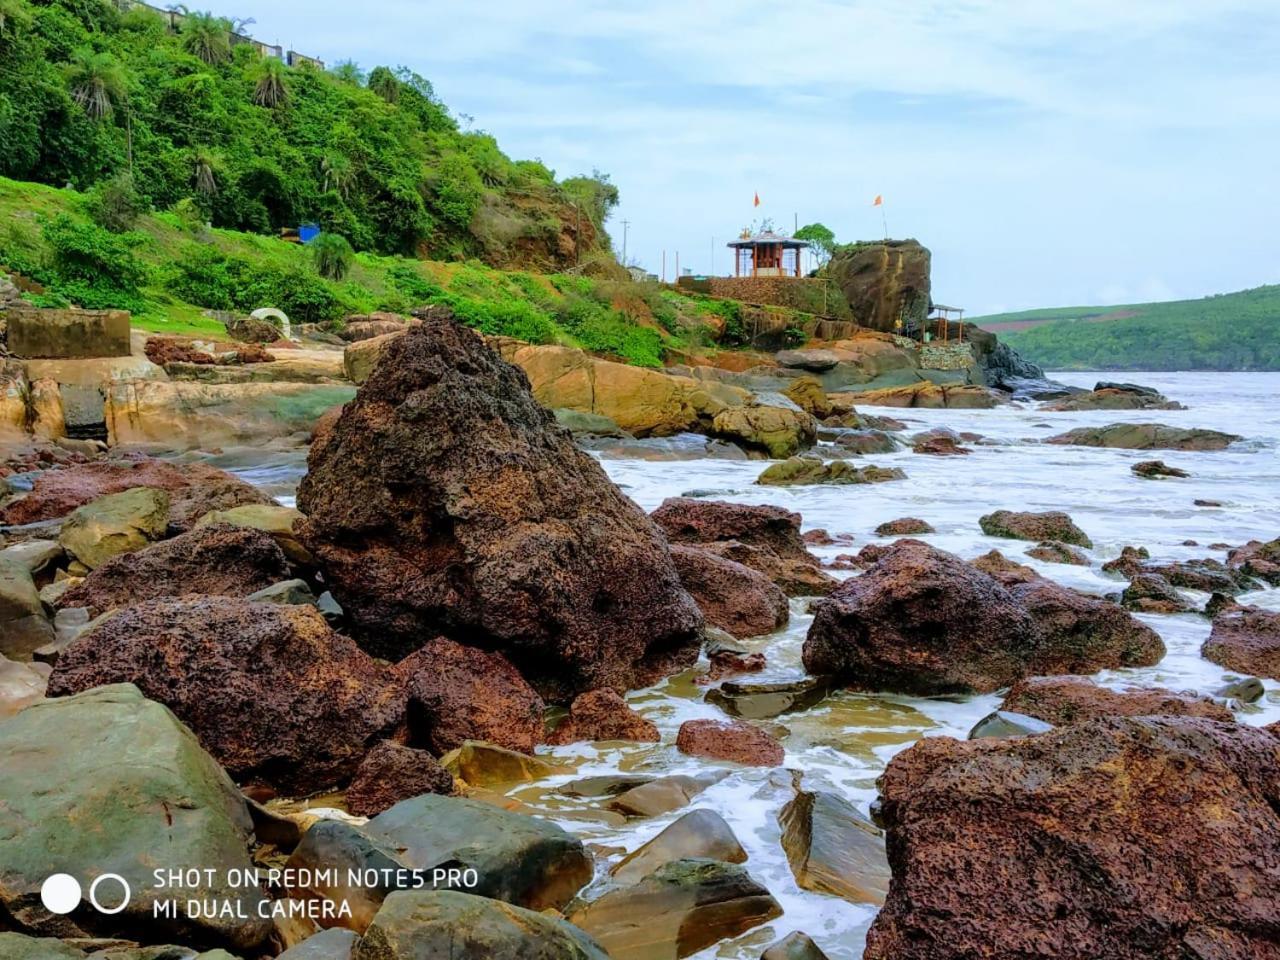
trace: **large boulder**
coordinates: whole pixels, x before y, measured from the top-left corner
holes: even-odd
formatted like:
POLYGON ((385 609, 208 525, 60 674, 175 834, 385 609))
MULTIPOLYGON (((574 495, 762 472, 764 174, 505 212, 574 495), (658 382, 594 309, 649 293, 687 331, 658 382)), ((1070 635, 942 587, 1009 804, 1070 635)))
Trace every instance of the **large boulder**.
POLYGON ((1028 678, 1015 685, 1004 698, 1000 708, 1037 718, 1055 726, 1061 726, 1109 716, 1141 716, 1152 715, 1201 717, 1226 722, 1234 720, 1230 710, 1206 697, 1159 688, 1137 687, 1115 690, 1100 686, 1088 678, 1078 677, 1028 678))
POLYGON ((672 544, 671 554, 683 586, 694 598, 708 623, 738 637, 750 637, 770 633, 786 625, 789 618, 789 606, 786 594, 763 573, 699 547, 683 544, 672 544))
POLYGON ((1280 680, 1280 612, 1249 606, 1233 606, 1222 611, 1214 618, 1211 633, 1201 648, 1201 655, 1212 662, 1231 670, 1253 676, 1280 680))
POLYGON ((1132 385, 1100 383, 1093 390, 1071 395, 1048 404, 1042 409, 1054 411, 1131 410, 1179 410, 1186 409, 1181 403, 1171 401, 1151 388, 1136 388, 1132 385))
POLYGON ((886 240, 881 242, 867 242, 845 245, 829 262, 827 271, 848 302, 854 319, 862 326, 885 332, 923 329, 931 307, 930 291, 931 253, 916 240, 886 240))
POLYGON ((743 863, 749 858, 729 825, 719 814, 708 808, 700 808, 683 815, 674 821, 653 838, 629 854, 611 869, 610 874, 618 883, 629 884, 642 880, 662 866, 681 859, 700 858, 729 863, 743 863))
POLYGON ((335 633, 315 608, 219 598, 145 601, 98 622, 61 653, 50 680, 49 696, 64 696, 107 684, 128 682, 169 707, 195 732, 207 750, 240 781, 262 781, 292 794, 310 793, 348 781, 368 749, 401 721, 403 696, 389 669, 370 658, 348 639, 335 633))
POLYGON ((659 531, 533 398, 527 377, 488 348, 475 332, 436 315, 387 343, 372 374, 322 442, 313 443, 297 502, 308 518, 297 526, 303 543, 317 557, 335 597, 371 651, 402 658, 438 632, 501 652, 545 695, 558 701, 600 686, 634 688, 694 662, 703 619, 684 589, 659 531))
POLYGON ((1213 430, 1188 428, 1152 423, 1117 423, 1099 427, 1080 427, 1049 438, 1043 442, 1051 444, 1143 450, 1158 449, 1205 451, 1222 450, 1242 437, 1213 430))
POLYGON ((388 739, 378 744, 365 756, 345 794, 347 808, 354 816, 376 816, 403 800, 429 793, 447 795, 452 794, 455 786, 453 777, 426 751, 406 746, 388 739))
POLYGON ((488 960, 495 957, 505 960, 610 960, 610 956, 586 933, 561 919, 483 897, 452 891, 404 891, 389 895, 355 950, 351 960, 488 960))
POLYGON ((149 488, 136 488, 119 493, 107 495, 76 509, 61 527, 59 542, 65 551, 90 569, 98 567, 114 557, 143 549, 164 536, 168 524, 169 496, 165 491, 149 488))
POLYGON ((581 694, 573 700, 568 714, 547 739, 549 743, 559 745, 583 741, 625 741, 658 743, 661 738, 656 725, 632 709, 618 693, 610 689, 601 689, 581 694))
POLYGON ((119 555, 100 565, 80 582, 64 591, 56 603, 61 608, 87 607, 93 615, 146 600, 206 596, 245 597, 290 577, 288 563, 278 544, 268 534, 244 527, 219 524, 202 526, 180 536, 160 542, 136 552, 119 555))
POLYGON ((892 759, 880 783, 892 878, 888 899, 868 933, 865 960, 957 960, 961 958, 1050 956, 1064 960, 1187 958, 1246 960, 1277 956, 1280 926, 1275 897, 1276 867, 1280 857, 1280 740, 1260 729, 1195 718, 1115 717, 1095 720, 1037 736, 962 742, 944 737, 926 737, 892 759))
POLYGON ((827 593, 837 581, 821 569, 819 562, 807 549, 800 533, 801 515, 780 507, 748 505, 701 499, 678 497, 665 500, 651 516, 671 542, 698 546, 763 573, 790 595, 818 595, 827 593))
POLYGON ((397 666, 397 672, 404 678, 407 697, 407 720, 411 742, 442 755, 469 740, 480 740, 529 754, 543 738, 544 702, 503 655, 488 652, 437 637, 397 666))
MULTIPOLYGON (((147 942, 188 941, 216 944, 257 956, 271 931, 271 921, 258 918, 259 891, 231 885, 228 870, 252 871, 249 852, 252 824, 245 802, 228 777, 169 710, 127 685, 114 685, 69 698, 39 703, 0 723, 0 752, 6 766, 0 780, 0 908, 8 929, 49 937, 143 937, 147 942), (76 877, 84 889, 103 873, 115 873, 126 880, 133 894, 123 912, 111 916, 85 908, 64 916, 51 914, 41 905, 40 888, 46 877, 61 872, 76 877), (249 919, 221 915, 190 917, 181 909, 173 919, 152 914, 155 903, 175 897, 225 902, 249 919), (154 870, 202 868, 194 887, 157 889, 154 870)), ((102 887, 103 903, 114 903, 120 888, 111 880, 102 887)))
POLYGON ((46 617, 40 597, 28 565, 15 557, 0 557, 0 655, 17 660, 30 660, 33 652, 51 642, 55 636, 53 627, 46 617))
POLYGON ((781 843, 798 886, 805 889, 837 896, 854 903, 882 904, 889 886, 890 874, 882 831, 859 813, 852 803, 840 795, 825 791, 800 791, 777 815, 782 830, 781 843))
POLYGON ((1035 541, 1051 541, 1091 548, 1093 542, 1074 522, 1067 513, 1059 511, 1050 511, 1039 513, 999 510, 980 518, 979 524, 984 534, 990 536, 1035 541))

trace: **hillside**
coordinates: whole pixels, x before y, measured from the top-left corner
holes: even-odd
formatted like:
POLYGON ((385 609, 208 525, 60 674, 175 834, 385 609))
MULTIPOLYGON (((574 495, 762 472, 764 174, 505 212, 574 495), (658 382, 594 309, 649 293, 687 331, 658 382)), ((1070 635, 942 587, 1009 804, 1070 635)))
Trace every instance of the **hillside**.
POLYGON ((537 160, 512 160, 483 132, 465 130, 433 93, 430 82, 403 68, 377 67, 366 75, 348 62, 329 72, 309 65, 290 67, 234 34, 228 21, 193 12, 164 15, 148 7, 103 0, 0 0, 0 175, 53 185, 108 191, 117 206, 185 213, 224 228, 268 234, 314 221, 360 250, 452 260, 477 259, 498 267, 552 271, 598 262, 616 270, 603 225, 618 193, 603 175, 559 179, 537 160))
POLYGON ((1125 370, 1280 370, 1280 284, 1193 300, 1096 307, 1066 307, 973 317, 972 322, 994 333, 1026 359, 1050 369, 1125 370))

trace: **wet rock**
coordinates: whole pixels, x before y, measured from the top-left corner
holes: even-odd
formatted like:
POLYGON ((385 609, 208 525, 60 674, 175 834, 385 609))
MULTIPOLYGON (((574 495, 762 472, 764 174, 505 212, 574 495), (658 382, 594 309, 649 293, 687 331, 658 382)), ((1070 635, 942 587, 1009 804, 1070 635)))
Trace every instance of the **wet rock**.
POLYGON ((668 863, 684 859, 705 859, 728 863, 744 863, 748 858, 747 852, 741 846, 728 823, 717 812, 704 808, 695 810, 681 816, 652 839, 628 855, 611 869, 610 874, 619 883, 632 884, 640 881, 668 863))
POLYGON ((731 635, 720 631, 721 636, 713 637, 709 628, 705 651, 710 664, 710 669, 706 675, 695 680, 696 683, 712 683, 725 677, 745 673, 752 673, 762 671, 768 663, 763 653, 749 651, 740 645, 731 635))
POLYGON ((800 791, 779 813, 778 820, 782 829, 781 842, 797 884, 804 889, 833 895, 854 903, 883 904, 888 887, 890 876, 882 831, 862 816, 848 800, 834 793, 823 791, 800 791))
POLYGON ((803 532, 802 539, 804 543, 811 545, 820 545, 827 546, 839 543, 851 544, 855 541, 850 534, 841 534, 833 536, 826 528, 817 528, 803 532))
POLYGON ((775 506, 754 506, 691 498, 668 498, 651 516, 671 542, 691 544, 703 547, 765 574, 790 596, 826 594, 836 581, 821 570, 817 558, 808 552, 800 534, 801 515, 775 506))
POLYGON ((571 704, 568 715, 547 739, 548 744, 559 745, 582 741, 612 741, 659 742, 660 734, 655 725, 633 710, 617 692, 609 689, 600 689, 579 695, 571 704))
POLYGON ((1266 542, 1254 540, 1240 547, 1229 551, 1227 565, 1233 569, 1238 569, 1251 576, 1257 577, 1273 586, 1280 586, 1280 538, 1266 542))
POLYGON ((1087 595, 1042 578, 1012 586, 1009 591, 1031 616, 1035 625, 1036 643, 1026 661, 1030 674, 1094 673, 1100 670, 1153 665, 1162 660, 1167 650, 1159 635, 1115 603, 1087 595))
POLYGON ((699 547, 682 544, 672 544, 671 554, 682 584, 697 603, 708 623, 738 637, 750 637, 770 633, 786 625, 789 618, 789 607, 786 594, 763 573, 699 547))
POLYGON ((1070 677, 1034 678, 1021 681, 1010 690, 1001 705, 1002 710, 1016 711, 1058 726, 1109 716, 1139 716, 1152 715, 1201 717, 1228 722, 1234 719, 1230 711, 1212 700, 1189 693, 1180 693, 1160 688, 1133 687, 1118 691, 1098 685, 1088 678, 1070 677))
POLYGON ((979 524, 984 534, 990 536, 1033 541, 1057 541, 1061 543, 1089 548, 1093 546, 1092 541, 1072 520, 1066 513, 1059 511, 1036 513, 1000 510, 980 518, 979 524))
POLYGON ((1226 684, 1215 692, 1217 696, 1235 700, 1241 703, 1253 703, 1261 699, 1265 691, 1263 683, 1257 677, 1249 677, 1226 684))
POLYGON ((1014 682, 1025 672, 1025 660, 1035 644, 1033 621, 1021 604, 999 583, 958 558, 915 540, 899 540, 885 548, 879 561, 865 574, 846 581, 818 604, 803 649, 804 668, 812 675, 832 675, 839 683, 858 689, 891 690, 923 694, 991 691, 1014 682))
POLYGON ((1050 444, 1145 450, 1156 449, 1203 451, 1223 450, 1243 437, 1207 429, 1193 429, 1153 423, 1117 423, 1101 427, 1080 427, 1049 438, 1043 442, 1050 444))
POLYGON ((630 435, 621 429, 615 421, 603 415, 560 408, 553 411, 557 423, 569 430, 576 437, 604 437, 622 439, 629 439, 630 435))
POLYGON ((283 552, 269 535, 253 529, 218 524, 203 526, 169 540, 108 560, 60 596, 59 607, 87 607, 94 616, 109 610, 147 600, 209 596, 243 598, 289 578, 290 570, 283 552))
POLYGON ((730 761, 752 766, 778 766, 784 761, 784 751, 781 745, 770 733, 759 727, 741 720, 725 721, 700 719, 685 721, 678 730, 676 745, 678 750, 688 755, 730 761))
POLYGON ((58 541, 64 550, 90 569, 96 568, 115 556, 140 550, 164 536, 168 524, 169 496, 164 491, 147 488, 136 488, 121 493, 104 496, 75 510, 62 526, 58 541))
POLYGON ((973 452, 969 448, 962 446, 959 441, 959 437, 949 431, 936 429, 916 435, 912 441, 912 452, 916 454, 939 456, 948 456, 967 455, 973 452))
POLYGON ((705 698, 707 702, 714 703, 732 716, 748 719, 769 719, 791 711, 807 709, 821 702, 830 690, 830 683, 822 677, 806 677, 800 680, 751 683, 728 681, 708 691, 705 698))
POLYGON ((371 817, 376 816, 403 800, 428 793, 446 795, 453 793, 454 779, 427 751, 411 748, 390 740, 385 740, 377 744, 363 759, 346 793, 347 808, 355 815, 371 817))
POLYGON ((781 395, 774 395, 758 398, 773 401, 768 403, 758 402, 728 407, 715 414, 710 431, 711 435, 733 440, 747 447, 763 450, 770 458, 779 459, 789 457, 814 444, 816 437, 816 423, 812 416, 781 395))
POLYGON ((440 758, 441 765, 454 776, 461 779, 471 786, 482 787, 496 786, 538 780, 564 772, 545 760, 482 741, 467 741, 440 758))
POLYGON ((667 864, 634 885, 610 892, 570 915, 571 922, 596 938, 612 960, 647 960, 659 958, 682 958, 780 916, 783 911, 775 899, 742 866, 709 860, 687 859, 667 864))
POLYGON ((277 583, 248 595, 245 599, 252 602, 276 603, 290 605, 305 605, 316 606, 317 600, 306 581, 299 579, 291 579, 277 583))
POLYGON ((84 951, 51 937, 29 937, 16 933, 0 932, 0 955, 9 960, 85 960, 86 955, 84 951))
POLYGON ((654 782, 655 777, 635 774, 608 774, 581 778, 569 782, 558 788, 558 792, 567 796, 580 797, 598 797, 615 796, 635 787, 654 782))
POLYGON ((1256 588, 1256 584, 1246 572, 1231 568, 1219 561, 1211 558, 1206 558, 1155 565, 1147 564, 1142 570, 1162 577, 1173 586, 1206 592, 1236 595, 1256 588))
POLYGON ((1106 562, 1102 565, 1103 571, 1110 573, 1114 572, 1130 578, 1142 572, 1146 560, 1150 559, 1150 554, 1147 548, 1127 545, 1122 548, 1121 554, 1114 559, 1106 562))
POLYGON ((25 564, 11 558, 0 558, 0 656, 23 661, 31 660, 32 652, 55 640, 54 630, 45 615, 44 608, 32 577, 25 564))
POLYGON ((1145 613, 1170 614, 1187 612, 1195 608, 1180 595, 1164 577, 1153 573, 1138 573, 1133 578, 1121 595, 1121 604, 1127 609, 1145 613))
POLYGON ((999 739, 1035 735, 1047 732, 1053 729, 1053 725, 1036 717, 1011 710, 1002 709, 992 712, 977 722, 967 735, 969 740, 989 738, 999 739))
POLYGON ((310 794, 348 780, 371 745, 400 722, 404 704, 387 668, 368 657, 352 641, 333 632, 313 608, 208 598, 192 600, 165 600, 141 602, 99 622, 61 654, 50 679, 49 695, 60 697, 112 683, 133 682, 146 695, 168 706, 200 739, 205 748, 239 780, 260 780, 291 794, 310 794))
POLYGON ((321 916, 320 921, 327 927, 343 926, 358 933, 365 931, 387 897, 395 891, 432 883, 433 877, 417 874, 413 865, 391 843, 373 836, 363 827, 337 819, 321 819, 311 825, 288 858, 285 868, 293 872, 297 883, 286 890, 290 898, 301 901, 328 901, 335 906, 332 916, 321 916), (374 871, 372 883, 362 871, 374 871))
POLYGON ((1169 466, 1159 459, 1158 460, 1144 461, 1132 465, 1130 469, 1137 476, 1148 479, 1157 479, 1166 477, 1179 478, 1186 478, 1190 476, 1187 471, 1169 466))
POLYGON ((592 861, 581 841, 548 820, 511 812, 483 802, 454 797, 425 795, 402 801, 369 822, 362 830, 375 840, 399 852, 400 857, 411 866, 424 871, 443 865, 474 870, 480 880, 467 892, 504 901, 533 910, 562 909, 593 876, 592 861))
POLYGON ((1107 384, 1099 383, 1094 390, 1072 395, 1047 405, 1044 409, 1055 411, 1122 410, 1181 410, 1186 409, 1182 404, 1169 400, 1154 390, 1129 384, 1107 384))
POLYGON ((44 696, 48 678, 38 667, 9 660, 0 655, 0 720, 12 716, 32 704, 40 701, 44 696))
POLYGON ((936 533, 935 527, 921 519, 910 517, 905 517, 883 523, 876 527, 875 532, 878 536, 886 537, 909 536, 936 533))
POLYGON ((702 617, 682 587, 659 531, 534 399, 524 372, 500 359, 474 332, 438 315, 388 342, 368 379, 322 442, 313 443, 297 504, 307 516, 297 530, 324 570, 326 581, 371 651, 403 657, 437 632, 478 641, 507 657, 543 695, 560 702, 597 687, 631 688, 689 666, 697 656, 702 617))
POLYGON ((890 435, 882 430, 870 429, 861 429, 839 433, 834 439, 834 444, 855 455, 871 455, 891 453, 899 449, 899 443, 890 435))
POLYGON ((1193 501, 1193 505, 1198 507, 1219 508, 1223 507, 1224 505, 1223 501, 1210 499, 1202 499, 1198 498, 1193 501))
POLYGON ((944 737, 925 738, 892 759, 880 782, 893 878, 887 902, 868 932, 865 960, 954 960, 977 956, 1035 955, 1082 959, 1198 956, 1243 960, 1273 953, 1277 924, 1271 871, 1280 856, 1276 809, 1280 794, 1275 738, 1259 729, 1196 718, 1116 717, 1085 722, 1041 737, 961 742, 944 737))
POLYGON ((353 960, 359 937, 352 931, 341 928, 332 928, 318 933, 281 954, 276 960, 353 960))
POLYGON ((314 559, 298 540, 293 528, 302 517, 301 511, 276 504, 247 504, 228 509, 211 511, 197 520, 197 526, 212 524, 227 524, 259 530, 268 534, 275 540, 290 560, 304 566, 314 566, 314 559))
POLYGON ((508 960, 610 960, 610 956, 586 933, 560 919, 467 893, 406 891, 389 896, 353 954, 353 960, 424 960, 447 957, 451 960, 487 960, 494 957, 508 960))
POLYGON ((132 686, 117 684, 69 698, 39 703, 0 723, 0 755, 6 759, 0 783, 0 906, 9 929, 41 936, 68 937, 138 935, 152 941, 191 940, 256 955, 272 929, 269 921, 257 919, 258 894, 227 885, 227 870, 251 870, 248 848, 252 824, 240 793, 184 726, 164 706, 146 699, 132 686), (125 878, 133 893, 124 911, 113 916, 86 909, 64 916, 52 915, 41 906, 40 889, 46 876, 63 871, 84 881, 109 870, 125 878), (155 888, 152 873, 157 866, 197 864, 213 872, 182 893, 190 898, 225 900, 252 919, 153 917, 153 904, 173 894, 155 888))
POLYGON ((820 419, 831 415, 832 409, 831 403, 821 383, 813 377, 798 377, 792 381, 784 392, 785 396, 807 413, 820 419))
POLYGON ((543 738, 545 705, 540 697, 503 655, 465 646, 437 636, 395 669, 404 680, 407 697, 407 721, 411 744, 443 754, 469 741, 482 741, 529 754, 543 738))
POLYGON ((725 776, 727 771, 712 771, 698 776, 676 775, 656 778, 618 793, 608 805, 608 809, 630 817, 645 817, 658 816, 684 807, 696 796, 725 776))
POLYGON ((827 956, 814 942, 807 934, 796 930, 768 947, 761 955, 760 960, 830 960, 827 956))
POLYGON ((856 467, 844 460, 826 462, 806 457, 794 457, 774 464, 764 470, 756 480, 756 484, 776 486, 819 484, 834 484, 838 485, 874 483, 905 479, 907 474, 897 468, 885 468, 873 465, 856 467))
POLYGON ((1201 655, 1212 662, 1240 673, 1280 681, 1280 612, 1249 606, 1237 606, 1220 612, 1214 619, 1210 636, 1201 647, 1201 655))
POLYGON ((1046 562, 1083 566, 1089 566, 1089 559, 1083 552, 1066 544, 1051 540, 1041 542, 1026 551, 1027 556, 1046 562))

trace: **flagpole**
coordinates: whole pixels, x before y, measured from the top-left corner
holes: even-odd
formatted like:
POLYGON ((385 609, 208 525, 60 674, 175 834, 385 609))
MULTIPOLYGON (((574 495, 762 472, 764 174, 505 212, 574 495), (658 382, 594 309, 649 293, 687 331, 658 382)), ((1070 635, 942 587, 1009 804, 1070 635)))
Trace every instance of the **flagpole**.
POLYGON ((887 227, 887 216, 883 202, 881 202, 882 222, 885 240, 888 241, 889 237, 889 233, 887 227))

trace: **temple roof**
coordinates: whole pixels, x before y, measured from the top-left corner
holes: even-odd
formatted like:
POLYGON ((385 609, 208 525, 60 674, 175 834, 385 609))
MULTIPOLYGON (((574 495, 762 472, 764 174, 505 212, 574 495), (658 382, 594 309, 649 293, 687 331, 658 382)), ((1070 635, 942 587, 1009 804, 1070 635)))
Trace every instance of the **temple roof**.
POLYGON ((801 248, 809 246, 809 242, 777 234, 772 231, 765 231, 753 236, 742 238, 730 242, 726 245, 731 248, 748 248, 760 245, 781 245, 787 248, 801 248))

